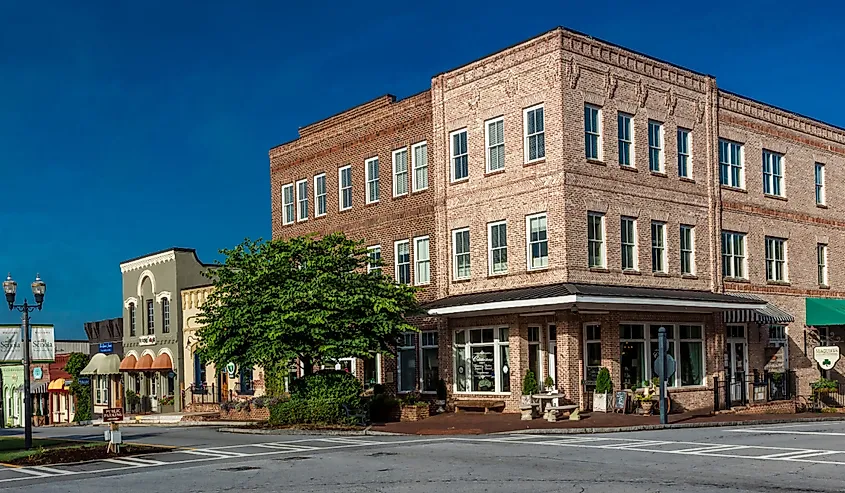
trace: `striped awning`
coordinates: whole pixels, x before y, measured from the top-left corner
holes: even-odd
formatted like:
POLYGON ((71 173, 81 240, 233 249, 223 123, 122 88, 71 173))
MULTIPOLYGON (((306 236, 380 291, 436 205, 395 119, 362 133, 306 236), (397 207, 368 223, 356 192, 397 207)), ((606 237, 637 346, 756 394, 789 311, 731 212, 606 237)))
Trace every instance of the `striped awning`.
MULTIPOLYGON (((794 322, 794 317, 782 309, 771 303, 767 303, 764 307, 753 310, 732 310, 723 312, 724 320, 725 323, 747 323, 752 322, 764 324, 782 324, 794 322)), ((766 301, 761 298, 752 294, 736 293, 731 293, 736 296, 759 301, 766 301)))

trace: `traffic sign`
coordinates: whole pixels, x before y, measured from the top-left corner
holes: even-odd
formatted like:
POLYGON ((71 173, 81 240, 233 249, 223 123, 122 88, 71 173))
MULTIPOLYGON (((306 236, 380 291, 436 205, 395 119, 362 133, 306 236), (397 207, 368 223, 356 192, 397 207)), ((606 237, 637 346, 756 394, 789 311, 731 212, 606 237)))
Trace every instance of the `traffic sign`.
POLYGON ((676 370, 676 363, 674 359, 670 354, 666 354, 666 361, 667 371, 665 376, 664 375, 661 358, 659 357, 655 359, 653 369, 655 374, 659 377, 664 378, 664 380, 669 380, 674 374, 676 370))
POLYGON ((105 408, 103 414, 103 422, 116 422, 124 420, 123 412, 122 408, 105 408))

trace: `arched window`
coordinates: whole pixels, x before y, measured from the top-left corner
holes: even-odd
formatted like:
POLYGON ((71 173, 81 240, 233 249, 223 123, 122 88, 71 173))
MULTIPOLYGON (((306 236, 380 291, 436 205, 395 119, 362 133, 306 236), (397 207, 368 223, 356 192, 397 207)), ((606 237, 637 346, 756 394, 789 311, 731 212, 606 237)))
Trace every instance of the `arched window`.
POLYGON ((164 297, 161 301, 162 313, 162 333, 170 333, 170 302, 168 298, 164 297))
POLYGON ((129 318, 130 332, 130 336, 136 336, 136 309, 134 303, 129 303, 129 318))

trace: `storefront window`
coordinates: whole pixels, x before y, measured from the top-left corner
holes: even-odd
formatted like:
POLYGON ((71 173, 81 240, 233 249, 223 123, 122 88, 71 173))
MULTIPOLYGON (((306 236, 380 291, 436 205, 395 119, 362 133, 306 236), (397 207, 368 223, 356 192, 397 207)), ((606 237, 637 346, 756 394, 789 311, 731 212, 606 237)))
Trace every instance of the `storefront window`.
POLYGON ((406 333, 401 336, 397 353, 398 355, 399 381, 399 392, 408 392, 416 389, 416 371, 417 363, 416 358, 415 333, 406 333))
POLYGON ((426 331, 421 333, 421 342, 422 366, 423 374, 422 391, 427 392, 435 392, 437 389, 437 384, 439 380, 438 336, 437 331, 426 331))
POLYGON ((528 327, 528 352, 529 370, 532 371, 535 377, 536 381, 542 385, 543 380, 541 360, 540 329, 539 327, 528 327))
POLYGON ((508 340, 509 330, 505 328, 495 329, 489 327, 479 329, 462 329, 457 331, 455 337, 456 371, 455 378, 457 392, 510 392, 510 373, 508 353, 508 340))
POLYGON ((624 324, 620 326, 620 350, 621 380, 622 388, 626 389, 639 388, 648 377, 645 373, 650 373, 650 367, 644 363, 645 353, 644 325, 624 324))
POLYGON ((658 331, 661 326, 666 328, 667 340, 667 354, 675 358, 675 372, 666 383, 671 387, 704 385, 703 326, 697 325, 649 324, 647 333, 643 324, 622 324, 620 328, 622 383, 623 388, 639 388, 646 382, 657 376, 654 370, 654 363, 658 356, 658 331), (643 358, 647 357, 644 348, 649 348, 647 361, 643 358))
POLYGON ((380 356, 376 355, 363 360, 364 382, 366 388, 370 388, 379 383, 378 378, 378 365, 377 358, 380 356))
POLYGON ((597 324, 590 324, 585 327, 585 383, 588 389, 592 390, 595 386, 597 375, 602 365, 601 348, 601 327, 597 324))
POLYGON ((704 385, 704 380, 703 375, 704 369, 703 340, 702 327, 694 325, 679 325, 680 339, 680 386, 689 386, 704 385))
POLYGON ((556 325, 548 325, 548 363, 549 373, 556 385, 557 382, 556 369, 556 358, 557 354, 556 339, 556 325))

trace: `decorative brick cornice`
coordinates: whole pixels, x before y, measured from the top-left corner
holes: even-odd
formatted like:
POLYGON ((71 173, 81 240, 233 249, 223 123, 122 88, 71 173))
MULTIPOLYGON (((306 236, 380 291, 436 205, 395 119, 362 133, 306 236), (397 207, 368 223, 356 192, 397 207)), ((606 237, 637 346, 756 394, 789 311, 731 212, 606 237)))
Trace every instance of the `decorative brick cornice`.
POLYGON ((845 221, 812 216, 808 214, 771 209, 751 204, 729 201, 723 201, 722 204, 723 211, 732 212, 737 212, 775 218, 800 223, 809 223, 822 225, 839 228, 845 228, 845 221))
POLYGON ((838 291, 826 289, 805 289, 788 286, 764 285, 758 285, 746 283, 739 283, 726 281, 725 288, 726 293, 735 292, 769 295, 785 295, 807 297, 834 298, 845 298, 845 291, 838 291))

